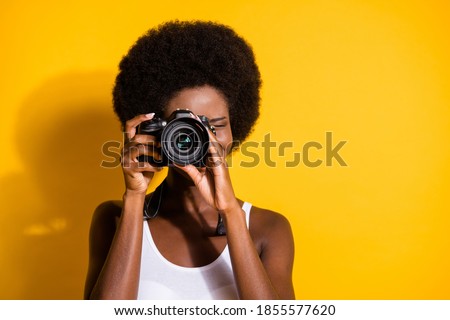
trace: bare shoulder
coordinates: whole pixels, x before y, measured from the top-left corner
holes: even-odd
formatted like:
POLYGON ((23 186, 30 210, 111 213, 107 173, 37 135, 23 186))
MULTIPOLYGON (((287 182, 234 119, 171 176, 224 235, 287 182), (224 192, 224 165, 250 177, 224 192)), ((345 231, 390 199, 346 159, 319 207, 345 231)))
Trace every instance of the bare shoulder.
POLYGON ((122 205, 121 201, 110 200, 100 203, 95 209, 92 218, 89 235, 89 265, 85 285, 85 290, 84 297, 88 299, 100 273, 109 251, 110 246, 112 242, 121 213, 122 209, 122 205))
POLYGON ((91 254, 102 256, 106 254, 116 231, 122 210, 122 202, 115 200, 109 200, 101 203, 97 206, 92 216, 92 217, 89 235, 90 249, 91 254))
POLYGON ((109 200, 101 203, 96 207, 92 215, 89 235, 91 251, 96 251, 95 248, 96 246, 100 251, 108 249, 109 251, 109 246, 116 231, 120 218, 122 211, 122 201, 118 200, 109 200))
POLYGON ((250 217, 249 230, 257 248, 261 251, 271 241, 284 239, 288 242, 292 242, 292 230, 288 219, 281 213, 263 208, 252 206, 250 217))
POLYGON ((93 214, 92 219, 91 227, 95 227, 97 225, 107 225, 116 224, 116 223, 120 217, 122 210, 122 201, 118 200, 109 200, 101 203, 97 206, 93 214))
POLYGON ((281 299, 295 299, 295 294, 292 281, 292 275, 295 251, 293 235, 289 221, 285 216, 277 212, 257 207, 253 207, 250 216, 250 223, 249 230, 259 254, 262 263, 274 287, 278 293, 281 299))
POLYGON ((287 218, 283 214, 268 209, 252 206, 251 210, 250 221, 250 227, 256 228, 260 231, 265 232, 269 232, 275 229, 283 229, 290 228, 290 224, 287 218))

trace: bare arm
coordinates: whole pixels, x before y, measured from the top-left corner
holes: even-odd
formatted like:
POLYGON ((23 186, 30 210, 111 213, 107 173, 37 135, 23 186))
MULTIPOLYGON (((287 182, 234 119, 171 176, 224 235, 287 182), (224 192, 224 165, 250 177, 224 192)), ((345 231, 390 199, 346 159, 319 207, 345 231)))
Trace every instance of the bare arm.
POLYGON ((138 290, 143 229, 142 208, 145 195, 143 196, 125 194, 123 208, 117 228, 113 234, 113 238, 109 249, 105 240, 96 241, 100 235, 107 239, 111 237, 111 227, 107 225, 107 230, 101 230, 106 227, 101 224, 106 220, 103 216, 109 213, 103 212, 101 208, 95 213, 91 230, 90 239, 90 271, 88 274, 85 293, 85 298, 94 299, 136 299, 138 290), (105 255, 107 251, 106 259, 102 259, 105 255))
POLYGON ((228 242, 232 264, 240 298, 243 299, 295 299, 292 283, 292 270, 294 250, 291 230, 288 221, 280 215, 273 213, 262 218, 266 221, 263 230, 263 245, 261 256, 259 255, 245 223, 245 216, 240 208, 224 215, 227 232, 228 242))
MULTIPOLYGON (((288 220, 283 216, 277 213, 263 210, 265 216, 262 223, 264 225, 261 229, 263 233, 263 242, 261 246, 260 258, 269 277, 274 287, 278 294, 280 299, 295 299, 295 295, 292 280, 294 257, 294 251, 295 253, 293 234, 288 220)), ((252 223, 249 228, 252 229, 252 223)))
POLYGON ((125 181, 126 190, 123 197, 123 203, 120 216, 110 202, 99 206, 94 213, 90 233, 90 257, 84 297, 88 299, 136 299, 138 292, 143 231, 143 207, 147 189, 155 171, 160 170, 147 163, 139 163, 136 158, 142 155, 156 156, 151 146, 155 139, 150 136, 136 135, 136 127, 142 122, 152 118, 153 114, 138 116, 126 122, 126 142, 123 150, 122 165, 125 181), (120 219, 116 225, 115 221, 119 215, 120 219))

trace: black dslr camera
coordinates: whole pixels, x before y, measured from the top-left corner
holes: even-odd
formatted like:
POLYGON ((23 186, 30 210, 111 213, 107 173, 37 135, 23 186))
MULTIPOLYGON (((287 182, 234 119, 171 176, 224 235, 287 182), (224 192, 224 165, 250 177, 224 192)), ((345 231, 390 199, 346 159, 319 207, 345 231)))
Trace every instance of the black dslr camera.
POLYGON ((155 136, 157 141, 159 141, 161 146, 161 161, 145 155, 138 156, 138 162, 148 162, 155 166, 170 166, 174 164, 183 166, 191 164, 197 167, 205 167, 208 154, 208 150, 210 141, 208 131, 209 129, 215 134, 215 128, 210 125, 207 117, 203 116, 196 117, 192 112, 186 109, 176 109, 166 121, 159 118, 155 118, 141 123, 136 130, 136 134, 145 134, 155 136))

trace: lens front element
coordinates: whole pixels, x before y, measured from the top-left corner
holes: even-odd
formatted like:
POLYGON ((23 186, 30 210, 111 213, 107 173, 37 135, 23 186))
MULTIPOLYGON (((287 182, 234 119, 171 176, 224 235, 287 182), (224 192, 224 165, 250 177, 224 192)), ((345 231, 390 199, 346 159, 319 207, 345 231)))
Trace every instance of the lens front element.
POLYGON ((191 137, 187 134, 183 133, 180 133, 176 139, 176 144, 178 149, 180 149, 180 151, 187 151, 191 149, 193 145, 191 137))

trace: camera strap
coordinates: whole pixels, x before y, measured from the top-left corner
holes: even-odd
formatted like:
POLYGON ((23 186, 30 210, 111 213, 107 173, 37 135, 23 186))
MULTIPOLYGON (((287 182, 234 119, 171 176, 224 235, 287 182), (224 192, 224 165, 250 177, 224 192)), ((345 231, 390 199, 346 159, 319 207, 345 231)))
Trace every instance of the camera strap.
POLYGON ((226 235, 226 231, 222 216, 218 212, 218 223, 216 228, 215 235, 218 236, 226 235))
POLYGON ((155 218, 158 214, 161 203, 163 190, 165 184, 165 180, 157 187, 149 198, 145 200, 143 210, 144 220, 147 220, 155 218), (154 196, 157 201, 156 206, 152 203, 153 201, 154 196))

